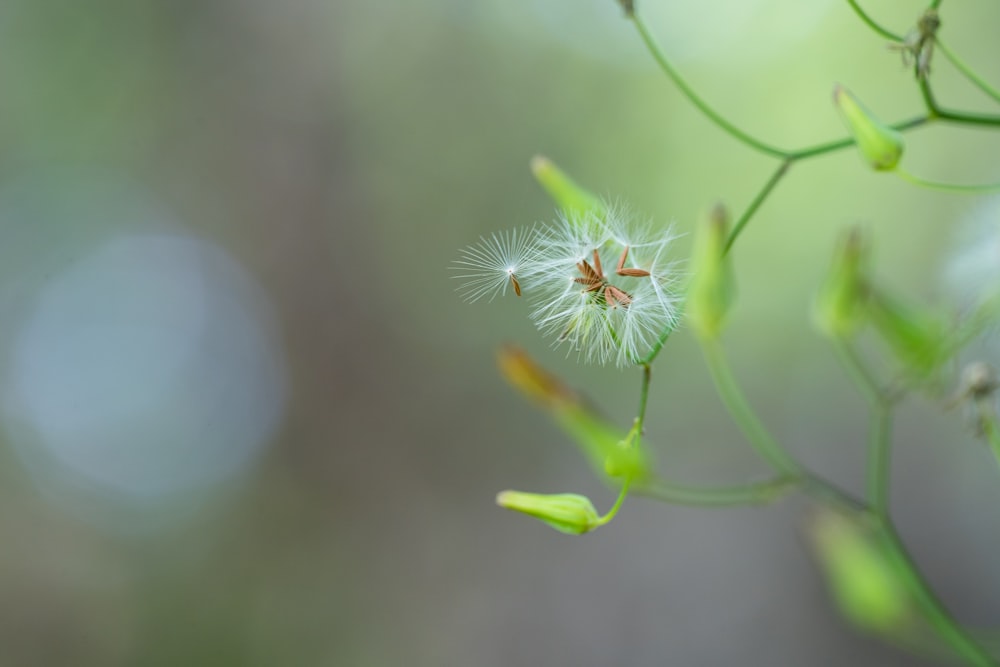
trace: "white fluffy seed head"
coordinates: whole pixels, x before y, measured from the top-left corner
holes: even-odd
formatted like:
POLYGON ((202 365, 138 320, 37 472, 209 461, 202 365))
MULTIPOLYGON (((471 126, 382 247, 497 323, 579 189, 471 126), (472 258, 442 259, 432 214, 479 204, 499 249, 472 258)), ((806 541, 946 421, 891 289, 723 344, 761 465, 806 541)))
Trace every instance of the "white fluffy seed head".
POLYGON ((539 230, 538 254, 524 275, 531 291, 534 308, 532 317, 542 332, 555 336, 557 345, 565 344, 585 361, 623 366, 634 363, 648 353, 662 334, 675 328, 679 320, 680 286, 678 266, 667 257, 667 249, 676 236, 669 230, 655 230, 649 222, 638 222, 620 207, 607 205, 605 216, 585 215, 565 216, 539 230), (580 265, 584 262, 603 276, 600 284, 588 280, 580 265), (618 275, 618 263, 624 255, 625 260, 622 268, 634 274, 648 271, 648 275, 618 275))
POLYGON ((465 280, 459 289, 468 301, 491 300, 511 287, 524 290, 533 303, 532 319, 542 332, 587 362, 625 366, 635 363, 651 351, 660 337, 678 325, 680 306, 680 274, 677 264, 668 258, 668 249, 675 237, 670 229, 658 230, 649 221, 639 221, 620 206, 604 205, 605 213, 564 215, 549 224, 493 235, 463 250, 453 267, 462 273, 454 277, 465 280))

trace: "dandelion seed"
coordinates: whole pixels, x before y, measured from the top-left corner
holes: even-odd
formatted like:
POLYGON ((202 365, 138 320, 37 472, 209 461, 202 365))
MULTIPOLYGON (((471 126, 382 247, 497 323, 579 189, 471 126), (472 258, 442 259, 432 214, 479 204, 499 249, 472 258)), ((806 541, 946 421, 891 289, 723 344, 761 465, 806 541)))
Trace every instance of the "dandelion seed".
POLYGON ((523 281, 531 289, 534 308, 532 318, 544 333, 556 336, 556 345, 566 344, 584 360, 597 363, 615 363, 620 366, 635 362, 649 351, 662 333, 676 327, 679 310, 679 285, 677 265, 666 258, 666 250, 675 238, 670 230, 657 232, 647 223, 638 223, 623 208, 609 205, 602 216, 579 213, 539 229, 536 255, 525 267, 523 281), (605 273, 604 264, 616 266, 614 272, 605 273))
POLYGON ((467 302, 474 302, 484 298, 491 301, 499 294, 505 294, 509 285, 517 297, 522 295, 522 286, 519 275, 525 265, 530 262, 536 251, 534 229, 516 229, 494 234, 487 238, 482 236, 479 243, 460 250, 461 258, 455 261, 452 268, 463 272, 452 277, 465 281, 458 288, 467 302))

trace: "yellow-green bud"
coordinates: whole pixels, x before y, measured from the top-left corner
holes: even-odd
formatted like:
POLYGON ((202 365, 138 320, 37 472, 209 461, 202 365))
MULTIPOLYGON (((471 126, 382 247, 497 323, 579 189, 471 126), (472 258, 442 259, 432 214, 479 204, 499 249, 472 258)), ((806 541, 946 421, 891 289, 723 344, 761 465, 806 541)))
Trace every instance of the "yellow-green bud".
POLYGON ((859 228, 853 228, 839 244, 835 252, 832 264, 814 304, 814 320, 820 331, 833 338, 846 338, 857 332, 866 321, 868 291, 867 276, 868 248, 859 228))
POLYGON ((590 214, 602 217, 606 211, 603 203, 600 198, 581 187, 547 158, 543 156, 535 156, 531 161, 531 169, 536 179, 558 206, 572 219, 590 214))
POLYGON ((513 387, 548 413, 556 423, 584 452, 595 471, 614 477, 620 477, 638 480, 648 476, 652 468, 652 464, 644 450, 631 447, 632 439, 619 428, 609 423, 593 411, 582 398, 562 381, 534 362, 524 351, 512 346, 505 346, 498 351, 497 361, 501 374, 513 387))
POLYGON ((498 494, 496 500, 499 506, 535 517, 558 531, 569 534, 581 534, 591 531, 600 524, 600 518, 590 500, 584 496, 576 494, 540 494, 508 490, 498 494))
POLYGON ((864 629, 894 635, 911 619, 911 601, 904 583, 880 542, 876 530, 866 515, 848 515, 829 509, 823 509, 811 521, 808 532, 831 592, 844 616, 864 629))
POLYGON ((703 339, 714 339, 720 334, 735 292, 730 264, 725 254, 725 246, 728 235, 728 222, 725 208, 718 204, 702 222, 696 231, 691 268, 692 274, 686 304, 686 316, 696 334, 703 339))
POLYGON ((894 169, 902 156, 904 145, 902 134, 881 122, 868 110, 846 89, 837 84, 833 94, 834 102, 864 159, 874 170, 885 171, 894 169))

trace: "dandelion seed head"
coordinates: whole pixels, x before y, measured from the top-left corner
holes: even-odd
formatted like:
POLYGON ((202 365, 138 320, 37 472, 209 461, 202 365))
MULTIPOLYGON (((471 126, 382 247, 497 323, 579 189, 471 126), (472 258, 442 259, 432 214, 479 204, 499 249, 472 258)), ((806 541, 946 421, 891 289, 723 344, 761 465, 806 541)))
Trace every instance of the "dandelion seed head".
POLYGON ((531 317, 544 334, 556 336, 555 345, 565 345, 585 361, 603 364, 629 365, 648 353, 663 332, 676 327, 679 317, 679 290, 678 265, 667 258, 667 251, 675 237, 671 230, 656 230, 650 221, 637 218, 618 205, 607 205, 605 215, 583 214, 562 217, 540 230, 537 259, 529 269, 526 278, 532 287, 534 309, 531 317))
POLYGON ((531 317, 538 329, 555 340, 553 344, 590 363, 628 365, 647 355, 662 335, 676 327, 680 316, 680 266, 668 257, 669 249, 676 237, 670 228, 658 230, 650 220, 640 218, 620 204, 605 204, 600 212, 565 213, 552 222, 525 229, 497 233, 462 251, 454 266, 463 282, 459 289, 468 301, 491 300, 511 287, 519 295, 523 286, 532 303, 531 317))

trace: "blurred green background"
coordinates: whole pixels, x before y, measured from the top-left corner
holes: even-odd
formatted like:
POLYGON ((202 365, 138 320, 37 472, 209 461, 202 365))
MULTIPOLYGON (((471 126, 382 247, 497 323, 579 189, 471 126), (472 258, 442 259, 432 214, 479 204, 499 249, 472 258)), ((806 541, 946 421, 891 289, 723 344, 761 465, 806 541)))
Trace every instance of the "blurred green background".
MULTIPOLYGON (((853 632, 833 609, 799 532, 808 506, 795 498, 766 509, 690 509, 630 500, 614 523, 584 538, 570 538, 492 505, 500 488, 587 493, 603 509, 613 500, 568 441, 496 376, 493 357, 499 343, 515 341, 594 398, 618 423, 629 425, 637 400, 638 373, 581 366, 534 332, 522 301, 462 304, 447 268, 460 248, 493 231, 552 218, 554 209, 527 171, 531 155, 546 154, 589 187, 688 233, 702 211, 719 199, 740 211, 769 176, 774 162, 739 145, 700 117, 659 72, 613 0, 436 0, 378 3, 356 0, 3 0, 0 4, 0 389, 0 665, 478 665, 910 665, 923 663, 853 632)), ((863 489, 865 409, 808 319, 809 300, 842 228, 860 222, 875 238, 879 275, 908 295, 954 304, 962 235, 1000 227, 999 201, 927 192, 867 170, 851 150, 797 165, 747 228, 735 257, 741 296, 725 340, 737 373, 769 426, 802 459, 853 490, 863 489)), ((918 89, 899 59, 838 0, 648 0, 639 6, 665 48, 703 95, 740 126, 791 149, 844 135, 829 95, 840 81, 886 121, 920 112, 918 89)), ((941 414, 914 398, 899 413, 893 501, 901 532, 948 606, 971 625, 1000 625, 1000 473, 961 414, 941 414)), ((675 335, 657 363, 647 431, 663 471, 687 483, 736 483, 766 472, 721 411, 691 338, 675 335)), ((904 166, 925 177, 972 182, 1000 181, 1000 134, 937 125, 908 134, 904 166)), ((942 35, 989 80, 1000 83, 1000 4, 944 2, 942 35)), ((943 105, 997 112, 940 58, 933 79, 943 105)), ((875 17, 904 33, 923 5, 870 2, 875 17)), ((1000 241, 977 242, 988 268, 1000 265, 1000 241)), ((986 340, 974 353, 1000 363, 1000 342, 986 340)))

